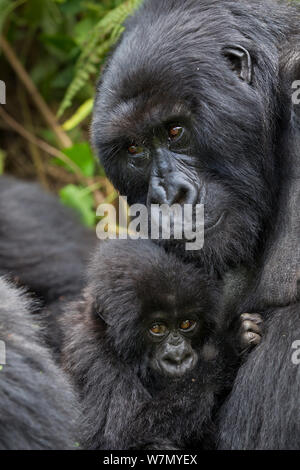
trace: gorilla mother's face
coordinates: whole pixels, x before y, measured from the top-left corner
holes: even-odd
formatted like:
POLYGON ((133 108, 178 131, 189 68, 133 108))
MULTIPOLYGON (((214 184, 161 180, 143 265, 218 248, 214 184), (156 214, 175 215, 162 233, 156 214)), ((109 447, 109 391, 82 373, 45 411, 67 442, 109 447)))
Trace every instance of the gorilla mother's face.
MULTIPOLYGON (((233 36, 237 42, 246 43, 240 32, 232 32, 230 23, 221 32, 213 28, 213 18, 208 29, 205 16, 208 12, 202 12, 202 21, 195 23, 195 12, 186 10, 182 19, 179 15, 179 2, 177 14, 170 11, 168 17, 143 8, 129 27, 108 65, 98 90, 93 121, 93 142, 109 178, 122 195, 127 196, 129 203, 160 204, 205 204, 205 247, 195 255, 221 269, 228 264, 251 260, 270 209, 275 185, 267 174, 272 172, 272 135, 268 134, 263 100, 255 86, 255 66, 246 47, 231 44, 233 36)), ((178 243, 175 250, 184 251, 184 244, 178 243)))

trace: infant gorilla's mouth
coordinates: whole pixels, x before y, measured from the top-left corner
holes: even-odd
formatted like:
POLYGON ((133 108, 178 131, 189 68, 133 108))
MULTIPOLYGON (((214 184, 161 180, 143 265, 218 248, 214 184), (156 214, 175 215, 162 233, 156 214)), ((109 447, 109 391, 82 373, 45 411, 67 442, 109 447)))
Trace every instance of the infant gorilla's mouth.
POLYGON ((185 359, 178 363, 177 361, 170 359, 172 358, 164 359, 160 364, 160 368, 165 376, 176 377, 178 378, 183 376, 194 368, 198 360, 198 356, 190 354, 185 359))

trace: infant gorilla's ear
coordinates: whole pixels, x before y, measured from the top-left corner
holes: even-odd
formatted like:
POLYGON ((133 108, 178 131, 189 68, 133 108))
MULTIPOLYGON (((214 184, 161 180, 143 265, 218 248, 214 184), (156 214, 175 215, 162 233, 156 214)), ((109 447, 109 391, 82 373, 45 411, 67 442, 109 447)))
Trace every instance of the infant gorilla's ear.
POLYGON ((96 287, 93 282, 85 289, 82 302, 83 310, 82 310, 85 317, 90 317, 93 321, 101 323, 102 322, 109 325, 109 318, 104 308, 103 304, 96 294, 96 287))

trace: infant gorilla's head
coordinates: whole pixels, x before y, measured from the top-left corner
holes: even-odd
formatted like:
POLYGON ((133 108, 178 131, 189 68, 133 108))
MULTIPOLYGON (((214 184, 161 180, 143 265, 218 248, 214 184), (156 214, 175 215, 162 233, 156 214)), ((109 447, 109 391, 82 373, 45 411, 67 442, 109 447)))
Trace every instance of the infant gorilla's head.
MULTIPOLYGON (((117 356, 132 367, 140 377, 164 377, 176 379, 188 376, 205 356, 212 355, 212 348, 207 347, 211 338, 221 327, 223 321, 219 306, 220 294, 217 283, 209 279, 193 265, 186 264, 150 241, 129 241, 117 240, 103 243, 93 261, 89 275, 89 286, 87 295, 91 300, 92 307, 90 311, 94 331, 99 330, 103 342, 103 328, 105 332, 104 338, 117 356)), ((217 355, 216 343, 213 352, 217 355)))

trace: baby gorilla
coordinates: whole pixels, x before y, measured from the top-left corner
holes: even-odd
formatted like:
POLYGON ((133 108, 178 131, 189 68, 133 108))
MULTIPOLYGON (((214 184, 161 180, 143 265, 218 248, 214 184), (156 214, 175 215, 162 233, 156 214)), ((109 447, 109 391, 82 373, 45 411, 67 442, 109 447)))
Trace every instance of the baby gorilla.
POLYGON ((84 421, 82 443, 86 449, 141 449, 162 450, 204 448, 211 447, 217 409, 229 390, 241 358, 241 350, 260 342, 260 316, 247 315, 235 321, 221 310, 222 286, 206 277, 192 265, 184 263, 158 246, 148 241, 119 241, 104 242, 96 255, 90 269, 88 285, 81 300, 69 305, 61 320, 64 333, 63 360, 64 367, 72 377, 82 399, 84 421))

